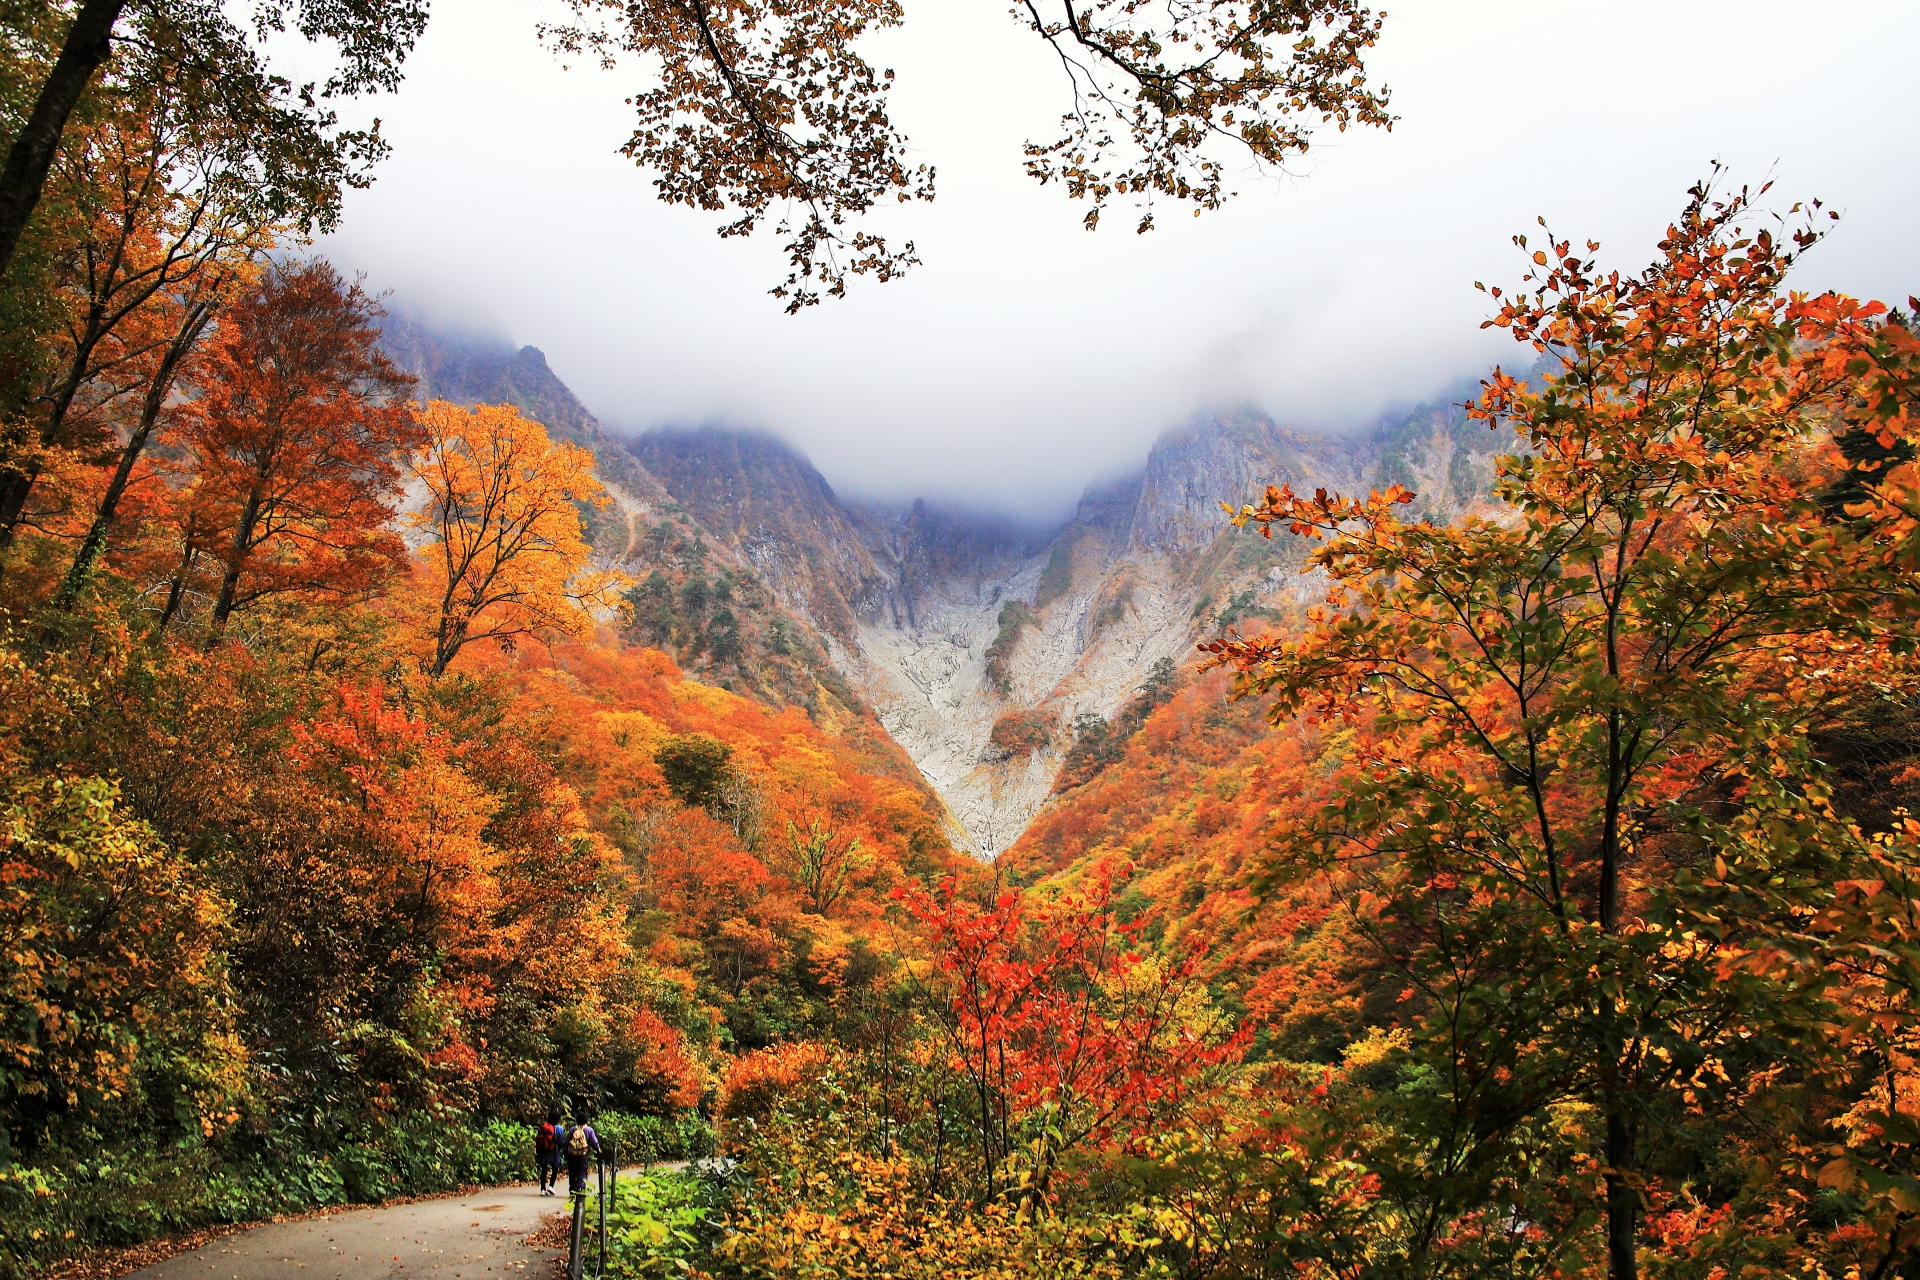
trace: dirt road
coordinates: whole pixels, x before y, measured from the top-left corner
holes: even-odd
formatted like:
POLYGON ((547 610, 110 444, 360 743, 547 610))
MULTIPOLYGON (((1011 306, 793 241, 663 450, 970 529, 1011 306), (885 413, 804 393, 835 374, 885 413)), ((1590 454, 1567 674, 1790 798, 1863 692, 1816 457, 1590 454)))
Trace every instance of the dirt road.
POLYGON ((539 1226, 543 1214, 564 1212, 566 1197, 542 1198, 530 1184, 486 1190, 469 1196, 425 1201, 396 1207, 356 1210, 308 1220, 268 1224, 231 1235, 132 1274, 140 1280, 386 1280, 397 1277, 431 1277, 450 1280, 528 1276, 546 1280, 554 1274, 554 1250, 528 1247, 524 1239, 539 1226))

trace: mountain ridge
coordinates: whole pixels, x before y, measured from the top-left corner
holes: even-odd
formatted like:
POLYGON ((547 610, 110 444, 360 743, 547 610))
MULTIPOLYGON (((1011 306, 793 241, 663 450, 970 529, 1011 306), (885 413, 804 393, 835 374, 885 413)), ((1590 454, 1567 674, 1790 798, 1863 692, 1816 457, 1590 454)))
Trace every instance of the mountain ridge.
POLYGON ((1384 418, 1371 433, 1322 435, 1284 426, 1251 405, 1194 417, 1159 436, 1135 473, 1089 484, 1064 522, 1030 522, 933 503, 843 499, 804 453, 769 433, 709 426, 661 428, 624 440, 594 420, 534 348, 452 342, 437 350, 431 332, 402 327, 395 359, 448 399, 504 398, 594 452, 623 517, 594 531, 601 554, 639 578, 630 630, 712 680, 831 714, 871 715, 949 810, 954 840, 989 860, 1013 843, 1048 801, 1081 724, 1118 717, 1157 662, 1186 663, 1196 644, 1229 628, 1281 625, 1320 593, 1298 544, 1231 528, 1219 504, 1251 501, 1269 484, 1353 491, 1402 482, 1419 494, 1416 511, 1446 518, 1487 500, 1495 441, 1447 399, 1384 418), (803 677, 786 668, 809 644, 819 651, 803 677))
POLYGON ((1279 623, 1318 593, 1298 545, 1232 529, 1219 503, 1249 501, 1270 483, 1352 490, 1409 480, 1449 514, 1481 500, 1491 480, 1491 449, 1455 405, 1421 405, 1366 436, 1319 436, 1285 427, 1250 406, 1197 417, 1158 438, 1137 474, 1087 486, 1070 519, 1052 529, 912 504, 842 501, 803 453, 764 433, 730 433, 716 428, 648 432, 632 446, 651 472, 828 637, 833 664, 871 701, 886 727, 948 803, 976 852, 989 858, 1010 845, 1047 801, 1083 716, 1112 717, 1128 704, 1155 661, 1187 661, 1195 644, 1233 625, 1279 623))

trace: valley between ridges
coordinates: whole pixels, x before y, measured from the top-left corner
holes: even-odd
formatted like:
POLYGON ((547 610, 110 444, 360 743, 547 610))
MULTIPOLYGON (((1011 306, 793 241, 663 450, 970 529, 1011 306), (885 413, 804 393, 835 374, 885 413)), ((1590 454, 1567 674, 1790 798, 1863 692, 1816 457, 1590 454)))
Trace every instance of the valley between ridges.
POLYGON ((417 395, 464 403, 511 402, 559 436, 592 450, 612 504, 591 520, 596 554, 635 577, 633 639, 666 650, 692 676, 777 705, 798 705, 823 724, 873 717, 910 761, 947 808, 952 840, 986 860, 1012 846, 1052 794, 1081 716, 1110 717, 1130 700, 1156 661, 1188 662, 1196 644, 1231 627, 1252 631, 1284 620, 1319 598, 1300 545, 1231 529, 1219 504, 1252 501, 1269 483, 1355 492, 1400 482, 1419 495, 1414 511, 1444 519, 1484 503, 1501 443, 1459 409, 1471 383, 1349 436, 1295 431, 1248 407, 1199 417, 1160 436, 1133 477, 1088 487, 1069 521, 1049 528, 927 504, 842 499, 805 456, 768 434, 713 428, 655 430, 626 441, 599 423, 534 349, 441 333, 390 318, 382 341, 397 364, 420 379, 417 395))

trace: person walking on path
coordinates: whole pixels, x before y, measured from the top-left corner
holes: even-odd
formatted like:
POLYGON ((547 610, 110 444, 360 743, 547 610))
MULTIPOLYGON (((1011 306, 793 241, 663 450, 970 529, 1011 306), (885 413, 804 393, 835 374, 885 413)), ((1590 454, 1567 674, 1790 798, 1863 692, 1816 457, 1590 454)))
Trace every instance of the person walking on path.
POLYGON ((585 1195, 591 1154, 599 1152, 599 1139, 591 1125, 582 1120, 567 1127, 562 1140, 569 1179, 569 1195, 585 1195))
POLYGON ((539 1127, 536 1139, 536 1157, 539 1170, 541 1194, 547 1196, 555 1195, 564 1160, 561 1148, 564 1134, 561 1110, 556 1106, 549 1109, 545 1120, 539 1127))

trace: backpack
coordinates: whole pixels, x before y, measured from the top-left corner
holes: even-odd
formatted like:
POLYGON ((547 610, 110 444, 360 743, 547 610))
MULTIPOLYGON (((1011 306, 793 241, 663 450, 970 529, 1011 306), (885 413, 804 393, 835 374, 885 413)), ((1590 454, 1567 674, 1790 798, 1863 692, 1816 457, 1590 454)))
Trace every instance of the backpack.
POLYGON ((536 1141, 536 1150, 542 1152, 550 1152, 556 1149, 557 1143, 555 1126, 550 1123, 543 1123, 540 1127, 536 1141))
POLYGON ((566 1152, 570 1158, 583 1158, 589 1153, 589 1148, 586 1128, 582 1125, 574 1125, 568 1131, 566 1142, 566 1152))

